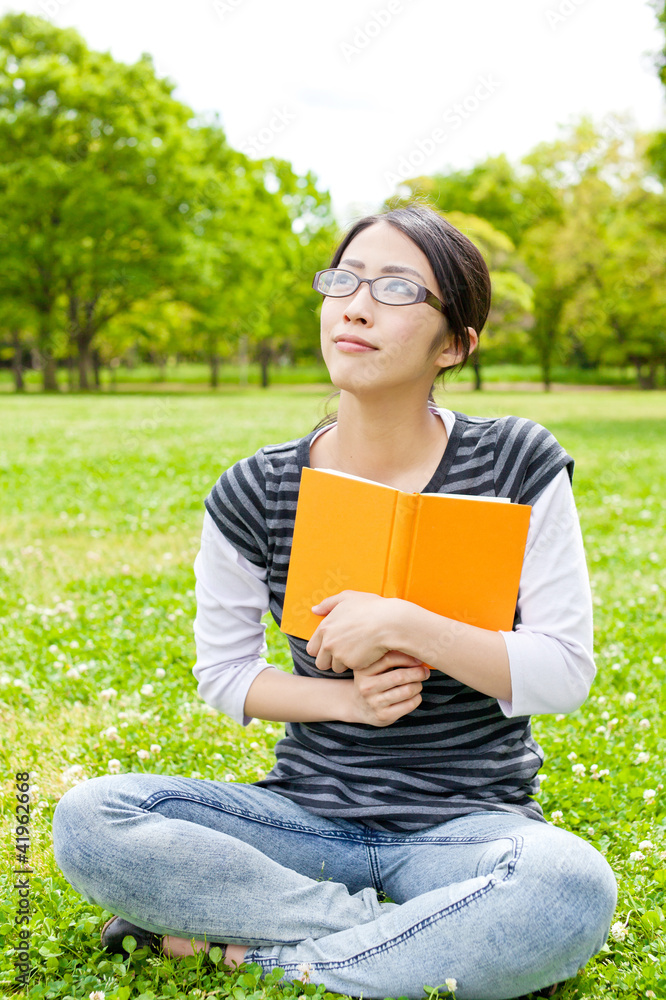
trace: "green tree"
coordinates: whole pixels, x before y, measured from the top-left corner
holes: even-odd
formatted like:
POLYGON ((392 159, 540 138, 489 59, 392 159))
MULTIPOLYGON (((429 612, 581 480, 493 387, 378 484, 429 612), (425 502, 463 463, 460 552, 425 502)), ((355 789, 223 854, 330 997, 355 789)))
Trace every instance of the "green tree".
POLYGON ((104 324, 135 302, 172 282, 180 252, 197 139, 188 124, 193 112, 170 96, 175 84, 156 78, 149 55, 132 65, 117 63, 107 54, 89 51, 76 31, 56 28, 41 18, 11 13, 0 20, 0 202, 1 232, 7 265, 0 290, 18 297, 38 314, 37 339, 44 361, 44 389, 56 389, 54 338, 61 327, 78 354, 80 386, 87 389, 91 343, 104 324))

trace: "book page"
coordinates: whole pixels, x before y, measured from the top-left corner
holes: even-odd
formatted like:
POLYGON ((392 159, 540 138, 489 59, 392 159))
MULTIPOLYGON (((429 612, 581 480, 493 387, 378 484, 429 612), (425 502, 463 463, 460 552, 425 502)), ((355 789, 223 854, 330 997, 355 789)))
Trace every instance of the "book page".
MULTIPOLYGON (((500 497, 493 497, 459 494, 423 493, 422 496, 436 496, 483 501, 487 501, 505 503, 511 503, 510 498, 500 497)), ((325 472, 335 475, 343 476, 358 481, 370 483, 390 489, 398 489, 385 484, 365 478, 342 472, 337 470, 318 468, 317 471, 325 472)), ((402 493, 407 491, 397 490, 402 493)))

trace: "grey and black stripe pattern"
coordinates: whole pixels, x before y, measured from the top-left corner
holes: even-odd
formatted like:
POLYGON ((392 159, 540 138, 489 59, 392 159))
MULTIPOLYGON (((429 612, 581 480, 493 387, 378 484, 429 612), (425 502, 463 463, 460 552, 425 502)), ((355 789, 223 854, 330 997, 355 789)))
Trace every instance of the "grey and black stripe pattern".
MULTIPOLYGON (((424 686, 422 705, 387 728, 337 722, 286 724, 286 737, 276 745, 277 764, 260 784, 295 801, 315 814, 357 821, 379 830, 413 832, 479 810, 510 811, 543 820, 541 808, 532 797, 539 786, 536 776, 544 757, 532 735, 529 717, 505 718, 496 700, 440 673, 433 673, 424 686)), ((248 560, 267 569, 271 614, 280 626, 302 467, 309 466, 309 449, 314 430, 305 437, 259 449, 253 456, 241 459, 223 473, 204 503, 220 530, 248 560)), ((457 412, 454 427, 437 470, 422 491, 508 497, 514 502, 531 504, 564 466, 572 477, 574 461, 543 426, 518 417, 474 418, 457 412)), ((306 649, 307 640, 288 635, 296 673, 332 683, 352 675, 320 673, 306 649)))

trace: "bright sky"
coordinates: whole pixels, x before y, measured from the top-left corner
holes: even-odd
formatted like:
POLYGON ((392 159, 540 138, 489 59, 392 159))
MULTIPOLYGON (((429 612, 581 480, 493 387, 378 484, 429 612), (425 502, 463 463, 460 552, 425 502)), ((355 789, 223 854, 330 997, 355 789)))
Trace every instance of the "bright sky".
POLYGON ((641 129, 666 128, 664 93, 652 64, 652 56, 664 43, 647 0, 399 0, 317 2, 312 0, 33 0, 10 3, 0 0, 0 12, 22 10, 48 17, 55 25, 76 27, 93 49, 110 50, 115 59, 134 62, 144 50, 152 55, 158 74, 177 82, 176 96, 197 111, 218 110, 230 143, 252 155, 287 158, 298 172, 315 171, 321 188, 330 190, 337 219, 343 225, 364 212, 377 210, 383 199, 393 193, 399 177, 469 166, 486 156, 505 152, 514 162, 539 142, 557 138, 559 127, 588 112, 598 120, 628 112, 641 129))

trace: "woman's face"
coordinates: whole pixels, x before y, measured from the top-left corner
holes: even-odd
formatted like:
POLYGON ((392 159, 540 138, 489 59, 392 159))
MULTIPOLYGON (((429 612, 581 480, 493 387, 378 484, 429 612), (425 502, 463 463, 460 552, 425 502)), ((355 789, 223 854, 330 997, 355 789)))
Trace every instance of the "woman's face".
MULTIPOLYGON (((349 297, 324 297, 321 314, 321 345, 323 357, 335 386, 351 391, 395 390, 402 386, 416 388, 426 399, 435 377, 443 366, 455 364, 458 356, 451 346, 452 336, 447 337, 443 348, 434 342, 445 328, 446 320, 440 312, 424 302, 402 306, 381 303, 372 298, 368 283, 363 283, 349 297), (371 344, 374 350, 353 351, 338 341, 351 334, 371 344)), ((338 265, 362 278, 374 278, 386 273, 399 273, 425 286, 439 298, 445 301, 426 256, 409 238, 387 222, 380 221, 364 229, 349 243, 338 265)))

